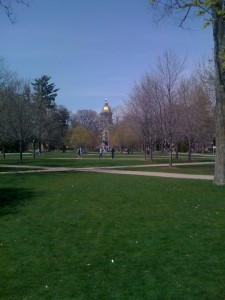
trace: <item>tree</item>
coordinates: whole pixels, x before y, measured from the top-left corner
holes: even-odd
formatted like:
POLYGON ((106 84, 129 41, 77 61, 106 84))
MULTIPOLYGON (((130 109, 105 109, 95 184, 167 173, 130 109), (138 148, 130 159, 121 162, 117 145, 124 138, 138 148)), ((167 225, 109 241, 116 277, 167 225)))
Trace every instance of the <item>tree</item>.
POLYGON ((111 144, 114 145, 115 145, 120 148, 121 152, 122 151, 126 148, 130 148, 131 147, 132 137, 132 129, 129 123, 121 122, 121 124, 118 124, 115 128, 111 138, 111 144))
POLYGON ((5 149, 6 145, 10 142, 11 138, 10 133, 9 114, 10 110, 9 99, 9 95, 5 89, 1 88, 0 91, 0 144, 2 148, 3 157, 5 158, 5 149))
POLYGON ((17 141, 19 142, 20 162, 22 162, 22 157, 23 147, 30 138, 31 134, 32 123, 31 116, 31 99, 30 86, 25 83, 21 80, 17 80, 10 88, 9 93, 9 102, 10 106, 9 117, 9 122, 11 130, 10 131, 11 136, 17 141))
POLYGON ((32 83, 35 94, 36 97, 37 95, 39 100, 40 99, 43 105, 43 107, 46 111, 54 107, 55 101, 56 96, 59 89, 55 89, 55 84, 53 83, 49 83, 49 81, 51 78, 50 76, 44 75, 42 77, 35 79, 33 83, 32 83))
POLYGON ((0 144, 2 147, 2 151, 4 159, 5 157, 5 148, 9 143, 11 140, 10 130, 11 130, 9 123, 10 103, 10 87, 9 89, 10 83, 11 83, 14 76, 8 69, 6 65, 4 58, 0 58, 0 144))
POLYGON ((76 126, 79 125, 83 126, 84 127, 88 130, 93 132, 97 134, 99 134, 99 116, 95 111, 91 110, 79 110, 73 115, 72 120, 72 125, 76 126))
POLYGON ((71 121, 72 128, 73 127, 81 126, 85 128, 86 128, 89 133, 91 141, 89 145, 90 148, 94 148, 99 145, 100 127, 99 116, 95 111, 91 110, 79 110, 72 116, 71 121))
POLYGON ((54 83, 49 83, 51 76, 43 75, 42 77, 35 79, 32 84, 34 92, 33 101, 33 113, 32 111, 33 117, 33 142, 35 148, 35 142, 38 141, 39 143, 39 149, 41 152, 42 144, 43 140, 46 135, 48 130, 52 125, 52 112, 55 106, 55 98, 57 97, 57 93, 59 89, 56 89, 54 83))
POLYGON ((70 118, 71 113, 64 106, 60 105, 55 105, 54 111, 53 109, 51 113, 51 118, 52 120, 51 125, 49 125, 47 129, 48 135, 48 139, 49 147, 54 148, 61 148, 65 153, 66 147, 64 143, 64 139, 67 134, 68 126, 69 126, 70 118))
POLYGON ((215 66, 213 61, 211 57, 207 57, 203 56, 200 61, 196 64, 196 68, 193 75, 195 76, 195 78, 200 85, 202 85, 202 86, 207 93, 207 94, 212 105, 215 106, 216 104, 216 87, 215 70, 215 66))
POLYGON ((136 134, 136 139, 138 135, 141 142, 145 152, 145 159, 146 157, 146 148, 149 147, 150 151, 150 156, 151 162, 153 159, 152 154, 158 132, 159 131, 158 126, 157 118, 156 114, 158 113, 156 106, 157 106, 155 94, 155 80, 151 74, 147 74, 141 79, 140 83, 135 83, 133 88, 126 103, 126 121, 136 134))
POLYGON ((212 144, 213 139, 214 119, 213 106, 208 91, 198 80, 194 75, 190 79, 183 79, 179 86, 178 93, 180 101, 182 125, 183 136, 187 139, 188 143, 188 156, 189 162, 191 159, 191 151, 194 147, 198 152, 199 150, 203 151, 206 145, 208 146, 212 144))
POLYGON ((92 139, 89 132, 88 131, 85 127, 81 126, 78 126, 73 129, 71 138, 71 142, 74 146, 74 151, 75 149, 80 147, 85 148, 90 146, 92 139))
POLYGON ((192 0, 149 0, 150 4, 159 11, 163 12, 164 15, 170 16, 178 12, 180 13, 180 21, 179 25, 183 27, 189 16, 194 12, 195 16, 201 16, 205 17, 208 16, 203 26, 211 25, 213 30, 214 55, 216 78, 216 117, 215 121, 216 143, 216 153, 215 164, 214 183, 218 185, 225 185, 225 5, 224 1, 216 0, 209 0, 205 1, 201 0, 196 1, 192 0))
POLYGON ((180 82, 182 73, 184 69, 185 60, 180 60, 173 52, 169 51, 164 51, 163 55, 160 57, 158 59, 155 72, 154 71, 157 84, 158 92, 158 101, 160 104, 161 111, 163 114, 163 119, 159 121, 162 125, 163 134, 165 141, 168 146, 169 154, 169 165, 172 166, 172 153, 175 140, 178 142, 180 137, 180 132, 178 132, 181 124, 179 117, 177 90, 178 86, 180 82))
POLYGON ((22 4, 26 6, 29 6, 29 1, 25 0, 0 0, 0 5, 4 10, 6 14, 13 25, 16 21, 16 18, 14 12, 13 2, 17 4, 22 4))

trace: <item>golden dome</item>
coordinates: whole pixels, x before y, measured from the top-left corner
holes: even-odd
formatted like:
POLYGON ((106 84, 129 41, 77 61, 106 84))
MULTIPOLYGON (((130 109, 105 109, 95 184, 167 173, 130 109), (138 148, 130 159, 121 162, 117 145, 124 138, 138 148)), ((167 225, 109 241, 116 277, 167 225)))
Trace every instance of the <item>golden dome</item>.
POLYGON ((111 112, 111 110, 109 106, 108 105, 108 101, 109 100, 105 99, 105 103, 103 108, 102 111, 103 112, 111 112))

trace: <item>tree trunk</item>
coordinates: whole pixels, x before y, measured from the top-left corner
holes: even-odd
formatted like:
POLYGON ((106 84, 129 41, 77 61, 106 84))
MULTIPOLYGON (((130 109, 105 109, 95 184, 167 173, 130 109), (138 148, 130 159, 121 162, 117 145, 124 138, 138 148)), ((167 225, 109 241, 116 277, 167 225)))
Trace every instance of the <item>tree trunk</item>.
MULTIPOLYGON (((224 103, 223 104, 221 100, 222 98, 225 102, 224 96, 224 92, 218 93, 217 91, 216 117, 216 149, 215 164, 214 183, 220 185, 225 184, 225 133, 224 108, 224 103)), ((217 89, 223 89, 219 87, 218 87, 217 89)))
POLYGON ((216 151, 215 164, 214 183, 218 185, 225 185, 225 77, 224 62, 225 38, 225 27, 224 23, 215 12, 213 20, 213 27, 214 49, 214 54, 216 74, 216 121, 215 119, 216 124, 215 128, 216 138, 216 151))
POLYGON ((35 140, 33 140, 33 158, 36 158, 35 147, 35 140))
POLYGON ((172 150, 170 147, 169 152, 169 166, 172 167, 172 150))
POLYGON ((164 151, 164 143, 162 142, 161 141, 160 148, 161 153, 165 152, 164 151))
POLYGON ((178 147, 178 142, 176 145, 176 160, 180 159, 179 158, 178 147))
POLYGON ((19 149, 20 153, 20 163, 22 163, 22 140, 20 140, 20 145, 19 149))
POLYGON ((43 153, 42 152, 42 148, 41 150, 42 146, 42 142, 40 140, 38 144, 39 144, 39 154, 43 153))
POLYGON ((172 151, 173 153, 172 146, 172 137, 170 137, 169 140, 169 166, 172 167, 172 162, 173 164, 172 157, 172 151))
POLYGON ((4 144, 2 149, 3 155, 3 159, 5 159, 5 148, 4 144))
POLYGON ((191 148, 192 142, 191 144, 191 140, 189 137, 188 142, 188 161, 191 162, 191 148))
POLYGON ((152 164, 153 160, 153 146, 151 146, 150 149, 150 161, 152 164))
POLYGON ((144 140, 144 150, 145 160, 147 160, 147 155, 146 142, 146 137, 144 140))

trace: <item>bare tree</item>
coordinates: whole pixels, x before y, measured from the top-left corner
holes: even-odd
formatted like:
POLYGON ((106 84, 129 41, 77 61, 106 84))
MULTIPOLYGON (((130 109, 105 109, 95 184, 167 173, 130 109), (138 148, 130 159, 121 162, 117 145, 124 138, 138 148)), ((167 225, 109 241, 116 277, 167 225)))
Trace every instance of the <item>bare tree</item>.
POLYGON ((79 110, 72 116, 71 121, 73 127, 79 125, 80 125, 93 132, 97 134, 99 133, 99 116, 95 111, 91 110, 79 110))
POLYGON ((191 150, 197 146, 196 151, 203 150, 206 145, 211 145, 213 140, 214 124, 214 119, 213 106, 210 100, 210 96, 208 95, 207 90, 204 89, 203 85, 199 83, 196 77, 193 76, 190 78, 182 81, 179 88, 179 96, 182 110, 181 112, 183 121, 182 126, 185 138, 188 140, 188 156, 189 162, 191 159, 191 150))
POLYGON ((73 128, 80 127, 84 128, 88 131, 90 139, 89 138, 90 141, 88 145, 89 148, 95 148, 99 143, 101 129, 99 116, 95 111, 91 110, 79 110, 74 114, 72 115, 71 120, 71 127, 73 128))
POLYGON ((16 23, 15 8, 15 4, 21 4, 27 6, 29 6, 29 1, 27 0, 0 0, 0 6, 3 8, 5 12, 12 24, 16 23))
POLYGON ((217 105, 216 104, 216 80, 215 67, 214 63, 212 59, 204 56, 196 63, 196 67, 193 74, 195 76, 195 80, 201 85, 202 85, 204 89, 207 93, 210 100, 213 106, 217 105))
POLYGON ((217 1, 211 0, 207 1, 199 0, 201 1, 183 0, 149 0, 150 3, 157 11, 162 13, 160 17, 169 16, 173 16, 175 15, 180 17, 179 26, 183 28, 188 19, 192 15, 204 17, 204 27, 211 24, 213 31, 214 52, 216 87, 216 117, 215 121, 216 143, 216 155, 215 164, 214 183, 218 185, 225 185, 225 107, 225 31, 225 1, 217 1))
POLYGON ((16 80, 13 86, 10 86, 9 97, 10 104, 9 119, 10 126, 11 130, 10 132, 15 141, 19 141, 20 162, 22 162, 23 147, 30 138, 31 134, 32 123, 31 116, 31 101, 30 86, 25 83, 21 80, 16 80))
POLYGON ((2 148, 3 157, 5 158, 5 148, 7 144, 11 141, 10 131, 11 129, 9 123, 9 114, 10 110, 9 99, 9 95, 6 90, 5 91, 2 87, 0 90, 0 144, 2 148))
POLYGON ((2 147, 2 152, 5 159, 5 148, 7 144, 11 141, 10 131, 9 120, 10 105, 9 104, 9 86, 11 81, 13 77, 13 74, 9 71, 3 58, 0 58, 0 143, 2 147))
POLYGON ((169 151, 169 165, 172 166, 172 153, 174 145, 174 141, 177 140, 180 135, 179 129, 181 124, 179 116, 180 116, 178 108, 179 107, 178 103, 179 103, 177 95, 177 89, 182 78, 181 76, 184 69, 185 59, 181 60, 171 51, 165 51, 163 55, 159 58, 154 73, 155 79, 157 83, 157 97, 160 108, 160 121, 162 128, 165 143, 169 151))
POLYGON ((152 162, 153 158, 152 154, 156 140, 156 137, 158 129, 156 113, 154 93, 155 82, 153 78, 148 74, 146 74, 139 83, 135 83, 135 84, 129 96, 129 99, 125 102, 126 110, 126 119, 129 124, 137 128, 140 136, 139 138, 142 142, 145 153, 145 159, 146 157, 146 149, 149 148, 150 159, 152 162))
POLYGON ((116 106, 118 107, 114 107, 112 110, 113 118, 113 122, 114 126, 115 126, 119 125, 123 118, 123 107, 121 106, 116 106))

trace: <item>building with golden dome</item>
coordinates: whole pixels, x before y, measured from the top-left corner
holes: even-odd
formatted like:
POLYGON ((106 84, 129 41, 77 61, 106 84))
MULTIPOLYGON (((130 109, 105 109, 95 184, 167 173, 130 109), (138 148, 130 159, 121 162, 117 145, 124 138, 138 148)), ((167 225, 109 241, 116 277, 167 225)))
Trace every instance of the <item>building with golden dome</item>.
POLYGON ((101 145, 104 149, 110 146, 109 144, 110 140, 110 135, 112 128, 113 123, 112 118, 112 113, 111 109, 108 104, 108 100, 106 98, 105 100, 104 106, 102 109, 100 114, 100 118, 101 136, 101 145))

